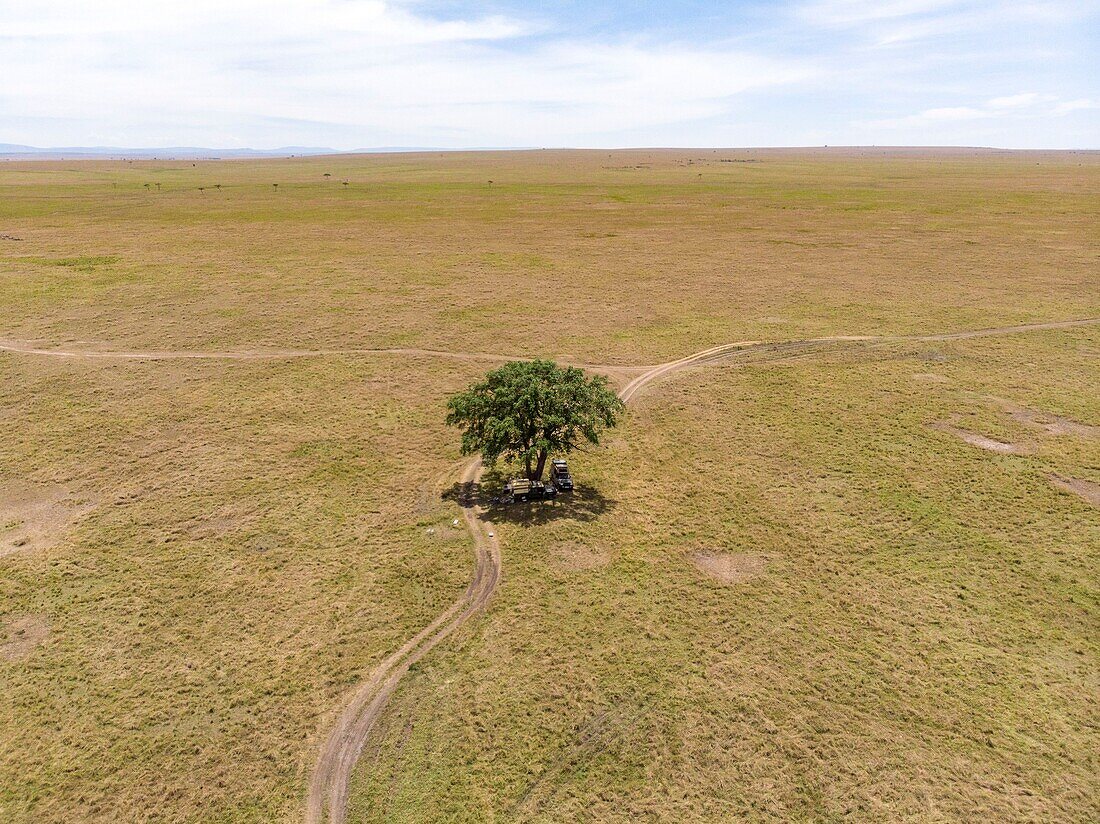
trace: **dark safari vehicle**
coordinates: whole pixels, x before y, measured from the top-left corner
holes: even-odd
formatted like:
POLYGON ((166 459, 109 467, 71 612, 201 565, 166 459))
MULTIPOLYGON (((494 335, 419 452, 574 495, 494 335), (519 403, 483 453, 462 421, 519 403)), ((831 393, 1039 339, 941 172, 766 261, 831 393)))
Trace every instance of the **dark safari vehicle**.
POLYGON ((551 463, 551 467, 550 480, 558 489, 564 492, 568 492, 574 490, 574 485, 565 460, 563 459, 554 459, 551 463))

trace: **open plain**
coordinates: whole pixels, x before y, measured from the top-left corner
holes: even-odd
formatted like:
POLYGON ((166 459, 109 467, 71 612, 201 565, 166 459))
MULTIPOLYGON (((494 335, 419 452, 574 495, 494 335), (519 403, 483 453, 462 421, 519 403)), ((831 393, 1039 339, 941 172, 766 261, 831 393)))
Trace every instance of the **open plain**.
POLYGON ((338 809, 325 789, 320 818, 350 822, 765 821, 1093 821, 1100 817, 1098 587, 1100 568, 1100 154, 1087 152, 698 150, 395 154, 252 161, 10 162, 0 164, 0 710, 0 821, 302 822, 333 730, 357 728, 375 676, 399 673, 349 752, 338 809), (445 398, 504 359, 540 355, 606 372, 629 401, 627 418, 602 447, 571 459, 579 490, 568 500, 500 509, 486 499, 501 473, 464 477, 456 433, 443 427, 445 398), (421 655, 400 657, 410 639, 448 615, 464 616, 421 655))

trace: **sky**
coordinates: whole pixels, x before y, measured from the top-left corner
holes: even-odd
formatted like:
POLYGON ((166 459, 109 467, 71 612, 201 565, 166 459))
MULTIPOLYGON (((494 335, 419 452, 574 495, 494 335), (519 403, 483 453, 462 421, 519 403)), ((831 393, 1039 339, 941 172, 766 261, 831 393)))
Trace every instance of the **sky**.
POLYGON ((486 0, 0 0, 0 142, 45 146, 79 146, 259 148, 314 146, 344 150, 373 147, 542 147, 900 145, 953 145, 1019 148, 1100 148, 1100 0, 850 0, 613 2, 609 0, 486 0))

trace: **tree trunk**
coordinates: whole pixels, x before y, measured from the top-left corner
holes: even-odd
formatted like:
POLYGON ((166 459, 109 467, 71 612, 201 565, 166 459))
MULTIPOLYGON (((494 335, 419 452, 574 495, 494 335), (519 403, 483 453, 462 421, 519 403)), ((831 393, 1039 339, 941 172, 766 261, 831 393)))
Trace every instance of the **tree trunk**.
POLYGON ((539 454, 534 476, 530 479, 535 480, 541 480, 544 470, 548 454, 547 450, 542 450, 539 454))
POLYGON ((525 456, 525 473, 528 480, 535 480, 535 476, 533 475, 530 456, 525 456))

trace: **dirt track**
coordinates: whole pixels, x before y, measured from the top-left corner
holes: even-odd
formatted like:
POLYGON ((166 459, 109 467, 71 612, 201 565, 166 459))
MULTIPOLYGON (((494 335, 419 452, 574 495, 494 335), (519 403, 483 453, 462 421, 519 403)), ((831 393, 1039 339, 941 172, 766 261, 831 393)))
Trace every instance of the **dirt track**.
MULTIPOLYGON (((462 500, 463 516, 475 546, 475 568, 472 580, 465 593, 431 624, 380 664, 356 690, 324 743, 310 782, 305 819, 308 824, 320 824, 326 820, 332 824, 343 824, 346 818, 348 788, 352 772, 369 735, 401 678, 415 662, 462 625, 486 604, 498 585, 502 572, 499 545, 490 525, 480 519, 481 510, 470 500, 462 500)), ((680 369, 714 360, 746 346, 742 343, 715 347, 672 362, 653 367, 627 384, 619 394, 626 403, 651 381, 680 369)), ((465 466, 460 482, 468 490, 476 483, 481 473, 481 460, 474 460, 465 466)))
MULTIPOLYGON (((400 680, 410 667, 484 606, 497 587, 501 573, 499 545, 490 527, 479 519, 480 510, 470 501, 462 501, 464 519, 474 541, 475 567, 471 582, 463 595, 429 625, 381 663, 356 689, 326 740, 317 761, 309 786, 305 820, 311 824, 318 824, 324 820, 326 810, 330 822, 343 822, 346 816, 347 794, 351 774, 369 734, 400 680)), ((476 459, 465 465, 461 478, 461 484, 473 486, 481 474, 481 461, 476 459)))
MULTIPOLYGON (((106 350, 91 348, 42 348, 27 341, 0 338, 0 350, 14 353, 78 359, 115 359, 149 361, 172 360, 264 360, 384 354, 435 357, 466 361, 503 362, 528 357, 476 352, 457 352, 418 348, 368 348, 237 350, 208 351, 194 350, 106 350)), ((828 343, 857 342, 889 343, 894 342, 929 342, 1003 335, 1034 331, 1055 330, 1099 323, 1100 319, 1078 319, 928 335, 894 336, 841 336, 774 342, 747 341, 719 346, 680 360, 654 366, 638 367, 576 363, 572 365, 596 371, 613 371, 645 370, 643 385, 659 375, 678 368, 685 361, 698 364, 721 357, 732 350, 758 350, 763 351, 828 343)))
MULTIPOLYGON (((480 510, 469 502, 463 502, 463 514, 475 544, 475 571, 470 586, 462 597, 430 625, 382 663, 357 689, 325 743, 310 783, 306 819, 307 824, 320 824, 327 819, 330 824, 341 824, 345 821, 348 787, 354 766, 372 729, 401 678, 411 665, 463 624, 487 603, 500 580, 502 572, 499 546, 488 525, 479 518, 480 510)), ((1062 322, 908 338, 874 338, 847 336, 774 343, 746 341, 713 347, 674 361, 646 368, 645 372, 627 383, 618 395, 627 404, 651 382, 680 370, 749 355, 755 355, 757 360, 776 361, 802 357, 831 345, 850 343, 881 343, 904 340, 926 341, 945 340, 1061 328, 1100 322, 1096 319, 1062 322)), ((467 465, 461 480, 464 485, 476 482, 481 470, 479 460, 467 465)), ((601 371, 615 367, 589 367, 601 371)))
MULTIPOLYGON (((465 592, 431 623, 374 668, 348 698, 321 748, 308 788, 305 819, 308 824, 343 824, 346 818, 348 788, 352 772, 369 735, 398 684, 409 668, 489 603, 502 575, 500 548, 491 526, 481 519, 481 510, 470 500, 462 500, 463 517, 474 542, 475 566, 471 581, 465 592)), ((801 358, 831 348, 849 344, 875 346, 898 342, 931 342, 1060 329, 1100 323, 1100 319, 1083 319, 921 336, 834 337, 767 343, 746 341, 713 347, 674 361, 650 367, 634 367, 582 365, 595 371, 626 375, 643 368, 644 372, 628 382, 618 394, 629 403, 647 384, 682 369, 741 358, 749 362, 772 362, 801 358)), ((455 353, 424 349, 355 349, 200 352, 162 351, 132 352, 73 349, 41 349, 24 342, 0 340, 0 351, 67 358, 109 358, 135 360, 204 359, 254 360, 345 355, 388 354, 443 357, 469 361, 504 362, 510 357, 483 353, 455 353)), ((481 462, 477 459, 466 463, 459 481, 470 489, 481 475, 481 462)))
POLYGON ((90 349, 38 348, 27 342, 0 338, 0 351, 68 358, 139 360, 146 361, 173 360, 261 360, 307 358, 346 355, 392 354, 414 356, 418 355, 470 361, 502 362, 511 359, 507 356, 484 353, 459 353, 428 349, 406 348, 363 348, 306 350, 292 349, 206 351, 171 350, 123 351, 90 349))

